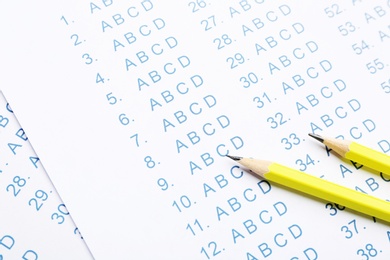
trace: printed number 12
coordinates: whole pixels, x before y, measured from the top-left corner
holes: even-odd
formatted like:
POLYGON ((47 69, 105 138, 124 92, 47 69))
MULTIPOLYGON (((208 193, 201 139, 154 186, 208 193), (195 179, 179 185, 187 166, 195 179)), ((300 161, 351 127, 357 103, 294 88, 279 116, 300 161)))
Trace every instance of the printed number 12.
MULTIPOLYGON (((220 252, 221 254, 221 250, 217 250, 217 246, 216 242, 212 241, 210 242, 209 242, 207 247, 209 248, 207 249, 212 249, 213 253, 212 257, 213 256, 215 256, 219 254, 220 252)), ((207 259, 211 259, 210 258, 204 247, 202 247, 201 252, 202 253, 204 253, 207 258, 207 259)))

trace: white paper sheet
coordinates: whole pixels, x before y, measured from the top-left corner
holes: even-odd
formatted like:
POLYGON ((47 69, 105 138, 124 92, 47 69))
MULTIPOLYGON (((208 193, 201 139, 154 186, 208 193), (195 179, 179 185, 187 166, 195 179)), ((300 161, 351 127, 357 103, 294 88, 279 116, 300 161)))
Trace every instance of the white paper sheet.
POLYGON ((130 2, 110 1, 46 1, 10 3, 1 12, 5 40, 1 51, 3 76, 0 83, 42 162, 96 259, 389 259, 390 224, 348 210, 257 179, 225 156, 229 154, 272 160, 384 199, 390 198, 388 177, 341 159, 307 136, 309 132, 354 140, 386 153, 390 150, 388 111, 390 86, 390 18, 389 1, 194 1, 151 1, 130 2))

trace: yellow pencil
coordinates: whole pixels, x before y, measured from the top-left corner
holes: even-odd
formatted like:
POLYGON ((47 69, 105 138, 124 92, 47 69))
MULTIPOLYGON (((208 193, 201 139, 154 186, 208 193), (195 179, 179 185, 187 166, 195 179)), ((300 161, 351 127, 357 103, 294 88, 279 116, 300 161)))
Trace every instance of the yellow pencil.
POLYGON ((372 169, 379 171, 386 174, 390 174, 390 156, 357 143, 352 141, 343 140, 332 138, 324 137, 317 135, 308 133, 309 135, 322 143, 330 148, 342 157, 361 164, 372 169))
POLYGON ((362 193, 328 181, 299 171, 279 164, 274 162, 234 156, 228 156, 228 157, 236 161, 246 167, 259 176, 271 181, 328 201, 339 204, 353 210, 390 222, 390 202, 362 193))

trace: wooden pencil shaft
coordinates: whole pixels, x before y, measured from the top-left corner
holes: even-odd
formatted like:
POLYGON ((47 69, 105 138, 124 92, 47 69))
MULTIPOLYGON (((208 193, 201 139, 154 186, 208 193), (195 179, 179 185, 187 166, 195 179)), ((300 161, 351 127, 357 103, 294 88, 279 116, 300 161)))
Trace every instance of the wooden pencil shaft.
POLYGON ((382 172, 386 174, 390 174, 390 156, 375 150, 369 148, 359 144, 353 141, 349 146, 349 151, 345 154, 345 158, 346 158, 352 161, 357 162, 369 168, 382 172))

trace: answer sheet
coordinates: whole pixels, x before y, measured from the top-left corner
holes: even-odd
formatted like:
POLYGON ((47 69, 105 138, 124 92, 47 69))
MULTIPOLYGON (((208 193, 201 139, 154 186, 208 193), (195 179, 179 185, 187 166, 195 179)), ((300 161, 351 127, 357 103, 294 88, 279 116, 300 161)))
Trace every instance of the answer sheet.
MULTIPOLYGON (((40 1, 8 1, 0 10, 2 28, 1 69, 0 87, 24 130, 40 161, 53 183, 69 213, 95 259, 390 259, 390 225, 384 221, 360 214, 328 201, 323 201, 257 178, 226 156, 228 154, 270 160, 386 200, 390 199, 390 173, 378 173, 356 163, 342 159, 306 134, 312 133, 353 140, 384 153, 390 152, 389 120, 387 114, 390 107, 390 1, 270 1, 264 0, 206 1, 117 1, 113 0, 87 1, 40 1)), ((34 189, 36 200, 45 198, 49 190, 34 189)), ((6 185, 22 183, 11 178, 0 191, 11 198, 6 185)), ((18 141, 5 148, 18 154, 18 141)), ((16 231, 19 224, 0 222, 16 231)))

